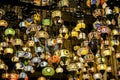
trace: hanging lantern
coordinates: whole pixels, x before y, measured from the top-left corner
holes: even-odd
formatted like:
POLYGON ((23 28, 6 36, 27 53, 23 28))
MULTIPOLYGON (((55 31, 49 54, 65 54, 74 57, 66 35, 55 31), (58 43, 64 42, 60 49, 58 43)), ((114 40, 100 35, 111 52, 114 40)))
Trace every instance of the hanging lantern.
POLYGON ((8 36, 9 39, 13 36, 15 35, 15 30, 11 28, 7 28, 4 33, 7 37, 8 36))
POLYGON ((117 29, 113 29, 112 32, 113 35, 119 35, 119 30, 117 29))
POLYGON ((63 73, 63 69, 64 68, 60 67, 60 64, 56 69, 56 73, 63 73))
POLYGON ((66 69, 70 72, 73 72, 78 70, 78 68, 76 64, 77 63, 72 63, 74 62, 70 63, 69 66, 68 64, 66 69))
POLYGON ((60 57, 70 57, 70 51, 66 49, 61 49, 60 52, 60 57))
POLYGON ((40 65, 41 67, 45 67, 48 66, 48 62, 46 61, 41 61, 40 65))
POLYGON ((42 21, 42 25, 47 26, 52 26, 52 22, 53 23, 51 19, 43 19, 42 21))
POLYGON ((19 77, 21 79, 25 79, 27 76, 28 75, 24 72, 20 72, 19 77))
POLYGON ((61 11, 57 10, 56 10, 52 12, 52 18, 53 18, 60 17, 58 18, 62 17, 62 15, 61 11))
POLYGON ((21 58, 19 57, 24 57, 24 51, 17 51, 16 56, 16 57, 21 58))
POLYGON ((1 42, 0 45, 1 47, 6 48, 8 45, 8 43, 6 42, 1 42))
POLYGON ((76 64, 78 68, 78 70, 82 70, 84 66, 82 62, 76 62, 76 64))
POLYGON ((24 66, 24 64, 20 62, 19 62, 15 64, 14 67, 16 70, 23 70, 24 66))
POLYGON ((103 52, 104 56, 108 57, 111 56, 112 52, 110 49, 105 49, 103 52))
POLYGON ((68 7, 69 5, 69 0, 61 0, 58 2, 58 6, 61 7, 68 7))
POLYGON ((0 20, 0 26, 2 26, 7 27, 8 25, 7 21, 5 20, 0 20))
POLYGON ((106 70, 108 74, 111 73, 112 73, 112 67, 110 66, 108 66, 106 70))
POLYGON ((96 68, 94 67, 92 67, 88 69, 91 74, 94 75, 92 74, 96 72, 96 68))
POLYGON ((46 67, 42 69, 42 75, 47 76, 53 76, 55 73, 54 68, 50 67, 46 67))
POLYGON ((48 40, 47 38, 47 42, 48 46, 55 46, 57 43, 56 39, 49 38, 48 40))
POLYGON ((33 57, 31 61, 34 63, 38 63, 41 62, 40 57, 33 57))
POLYGON ((75 37, 78 38, 78 32, 73 30, 71 33, 71 37, 75 37))
POLYGON ((77 50, 77 55, 80 56, 84 56, 88 54, 88 48, 86 47, 79 47, 81 48, 77 50))
POLYGON ((57 44, 62 44, 63 43, 63 39, 59 37, 57 38, 56 39, 57 44))
POLYGON ((83 31, 86 27, 85 22, 84 24, 84 20, 78 20, 78 22, 75 28, 73 29, 76 31, 83 31))
POLYGON ((28 52, 25 52, 24 54, 24 58, 29 59, 33 58, 32 57, 32 53, 28 52))
POLYGON ((78 36, 78 40, 79 39, 85 40, 86 38, 86 34, 84 32, 80 32, 78 36))
POLYGON ((10 74, 6 72, 7 73, 2 73, 1 77, 2 75, 2 79, 8 79, 10 75, 10 74))
POLYGON ((6 49, 5 47, 4 54, 4 55, 7 54, 13 54, 13 50, 14 52, 13 48, 7 47, 6 49))
POLYGON ((31 48, 35 46, 35 44, 34 40, 28 40, 27 42, 27 46, 31 48))
POLYGON ((35 13, 33 16, 34 22, 36 24, 40 22, 41 18, 39 13, 35 13))
POLYGON ((99 70, 103 75, 106 70, 107 68, 107 65, 105 64, 99 64, 97 67, 98 71, 99 70))
POLYGON ((68 34, 68 28, 67 27, 63 25, 62 28, 59 29, 59 34, 60 32, 59 37, 63 38, 68 39, 69 35, 68 34))
POLYGON ((24 71, 29 72, 33 71, 33 67, 30 65, 26 65, 28 66, 24 66, 24 71))
POLYGON ((39 31, 37 35, 38 38, 46 38, 44 39, 49 38, 49 34, 47 32, 43 31, 39 31))
POLYGON ((9 76, 10 80, 18 80, 19 75, 15 73, 10 73, 10 78, 9 76))
POLYGON ((93 76, 93 77, 95 80, 99 80, 102 79, 102 74, 100 73, 95 73, 93 76))
POLYGON ((117 51, 116 56, 117 59, 120 63, 120 53, 118 52, 117 51))
POLYGON ((42 76, 37 79, 38 80, 46 80, 46 78, 42 76))
POLYGON ((111 46, 118 46, 119 44, 119 40, 117 40, 113 39, 112 41, 111 39, 111 46))
POLYGON ((4 64, 6 63, 1 63, 0 65, 0 69, 4 69, 6 65, 4 64))
POLYGON ((12 62, 18 62, 19 61, 19 57, 15 56, 14 55, 11 59, 12 62))
POLYGON ((106 61, 104 57, 100 58, 97 58, 96 61, 97 64, 105 63, 105 61, 106 61))
POLYGON ((39 53, 40 51, 41 53, 44 52, 44 47, 45 46, 41 45, 37 47, 35 47, 35 52, 39 53))
POLYGON ((14 39, 12 43, 13 46, 17 47, 18 46, 22 46, 23 44, 21 39, 17 38, 18 39, 14 39))
POLYGON ((83 77, 81 77, 85 80, 89 80, 90 79, 90 75, 88 74, 83 74, 83 77))

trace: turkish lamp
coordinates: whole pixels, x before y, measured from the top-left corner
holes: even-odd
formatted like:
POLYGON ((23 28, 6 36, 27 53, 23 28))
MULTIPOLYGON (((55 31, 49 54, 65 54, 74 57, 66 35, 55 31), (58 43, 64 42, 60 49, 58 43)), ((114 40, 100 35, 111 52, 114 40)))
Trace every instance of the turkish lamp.
POLYGON ((89 80, 90 79, 90 75, 88 74, 83 74, 82 78, 85 80, 89 80))
POLYGON ((23 70, 24 68, 24 64, 21 62, 17 62, 14 66, 15 69, 18 70, 23 70))
POLYGON ((42 76, 37 79, 38 80, 48 80, 44 77, 42 76))
POLYGON ((84 57, 84 56, 88 54, 88 48, 83 46, 84 47, 80 47, 77 51, 77 55, 80 56, 84 57))
POLYGON ((1 77, 3 78, 1 79, 8 79, 10 74, 6 72, 7 73, 2 73, 1 77))
POLYGON ((116 54, 116 58, 120 63, 120 52, 117 52, 116 54))
POLYGON ((111 56, 112 52, 110 49, 105 49, 103 52, 104 56, 108 58, 111 56))
POLYGON ((119 30, 117 28, 112 30, 112 35, 115 36, 115 35, 118 36, 119 34, 119 30))
POLYGON ((98 64, 97 66, 98 72, 99 70, 101 74, 104 74, 105 70, 106 72, 107 66, 106 64, 98 64))
POLYGON ((12 62, 19 62, 19 57, 15 56, 14 55, 11 59, 12 62))
POLYGON ((0 65, 0 69, 4 69, 6 65, 4 64, 6 63, 1 63, 0 65))
POLYGON ((64 25, 61 26, 63 27, 59 29, 59 34, 60 32, 59 37, 66 39, 68 39, 69 35, 68 32, 68 28, 64 25))
POLYGON ((80 32, 78 36, 78 39, 81 40, 81 39, 84 40, 86 39, 86 34, 84 32, 80 32))
POLYGON ((63 73, 63 68, 59 65, 56 69, 56 73, 63 73))
POLYGON ((58 6, 61 7, 69 7, 69 0, 61 0, 58 2, 58 6))
POLYGON ((15 35, 15 30, 12 28, 7 28, 4 33, 9 39, 9 41, 11 37, 15 35))
POLYGON ((111 74, 112 72, 112 67, 110 66, 108 66, 106 70, 107 74, 111 74))
POLYGON ((113 13, 118 14, 119 14, 119 11, 120 13, 119 7, 115 6, 114 5, 113 13))
POLYGON ((0 28, 3 27, 7 27, 8 26, 8 22, 5 20, 0 20, 0 28))
POLYGON ((9 54, 13 54, 14 50, 12 49, 14 48, 8 47, 6 49, 5 47, 4 54, 4 55, 9 54))
POLYGON ((88 69, 89 71, 92 75, 96 72, 96 68, 94 67, 92 67, 88 69))
POLYGON ((33 69, 34 71, 33 66, 29 65, 25 66, 24 67, 24 71, 29 72, 33 71, 33 69))
POLYGON ((67 64, 67 69, 69 72, 73 71, 77 71, 78 67, 77 67, 76 63, 71 62, 68 66, 67 64))
POLYGON ((25 79, 27 76, 28 75, 24 72, 20 72, 19 77, 21 79, 25 79))
POLYGON ((83 33, 83 31, 86 27, 85 22, 84 24, 84 20, 78 20, 78 22, 75 28, 73 28, 77 31, 82 31, 83 33))
POLYGON ((72 37, 78 38, 78 32, 73 30, 72 29, 71 36, 72 37))
POLYGON ((81 62, 76 62, 76 64, 78 68, 78 70, 82 70, 84 67, 83 63, 81 62))
POLYGON ((46 61, 41 61, 40 63, 40 67, 44 67, 48 66, 48 62, 46 61))
POLYGON ((58 18, 62 17, 62 14, 60 10, 56 10, 52 12, 52 18, 58 18))
POLYGON ((42 75, 45 76, 49 77, 54 75, 55 73, 55 71, 53 67, 48 66, 48 67, 43 68, 42 71, 42 75))
POLYGON ((52 20, 47 18, 48 19, 43 19, 42 21, 42 25, 47 26, 52 26, 52 22, 53 24, 52 20))
POLYGON ((41 62, 40 57, 33 57, 31 61, 34 63, 38 63, 41 62))
POLYGON ((93 76, 94 79, 97 80, 101 80, 102 78, 102 74, 100 73, 95 73, 93 76))
POLYGON ((105 63, 106 61, 104 57, 100 57, 102 58, 97 58, 96 61, 97 64, 105 63))
POLYGON ((46 38, 44 39, 49 38, 49 34, 45 31, 42 30, 38 32, 38 35, 36 35, 38 39, 41 38, 46 38))
POLYGON ((27 59, 31 59, 32 57, 32 53, 26 51, 24 54, 24 58, 27 59))
POLYGON ((1 42, 0 45, 2 48, 6 48, 8 45, 8 43, 4 41, 5 42, 1 42))
POLYGON ((9 75, 10 80, 18 80, 19 76, 17 73, 12 72, 11 74, 10 72, 10 77, 9 75))
POLYGON ((84 67, 82 70, 82 71, 85 75, 87 73, 87 69, 84 67))
POLYGON ((48 38, 50 39, 47 39, 47 45, 50 46, 55 46, 57 44, 57 40, 52 38, 48 38))
POLYGON ((13 40, 12 45, 16 47, 17 51, 20 47, 20 46, 24 45, 23 44, 22 40, 19 38, 17 38, 13 40))
POLYGON ((27 42, 27 46, 31 48, 32 48, 36 45, 35 44, 34 40, 28 40, 27 42))

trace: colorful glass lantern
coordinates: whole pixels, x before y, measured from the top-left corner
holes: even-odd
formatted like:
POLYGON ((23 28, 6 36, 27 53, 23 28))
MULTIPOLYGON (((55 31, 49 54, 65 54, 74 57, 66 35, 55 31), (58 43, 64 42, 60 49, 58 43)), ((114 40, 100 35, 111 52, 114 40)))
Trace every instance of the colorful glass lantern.
POLYGON ((51 19, 43 19, 42 21, 42 25, 47 26, 52 26, 53 23, 51 19))
POLYGON ((102 79, 102 74, 100 73, 95 73, 93 76, 93 77, 95 80, 99 80, 102 79))
POLYGON ((54 68, 50 67, 46 67, 42 69, 42 75, 47 76, 52 76, 56 73, 55 72, 54 68))
POLYGON ((64 68, 60 67, 60 64, 56 69, 56 73, 63 73, 63 69, 64 68))
POLYGON ((8 25, 7 21, 5 20, 0 20, 0 26, 2 26, 7 27, 8 25))
POLYGON ((57 10, 56 10, 52 12, 52 18, 61 17, 62 17, 62 15, 61 11, 57 10))
POLYGON ((6 36, 10 35, 13 36, 15 35, 15 30, 12 28, 7 28, 4 33, 5 33, 6 36))
POLYGON ((1 77, 2 75, 2 79, 8 79, 10 75, 10 74, 6 72, 7 73, 2 73, 1 77))

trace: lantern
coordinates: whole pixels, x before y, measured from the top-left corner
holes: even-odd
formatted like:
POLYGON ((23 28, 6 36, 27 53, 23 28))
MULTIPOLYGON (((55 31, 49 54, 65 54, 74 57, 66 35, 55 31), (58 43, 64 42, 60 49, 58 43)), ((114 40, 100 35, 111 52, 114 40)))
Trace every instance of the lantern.
POLYGON ((42 69, 42 75, 47 76, 52 76, 56 73, 55 72, 54 68, 50 67, 46 67, 42 69))
POLYGON ((100 80, 102 78, 102 74, 100 73, 95 73, 93 76, 94 79, 96 80, 100 80))
POLYGON ((107 65, 105 64, 99 64, 97 67, 98 71, 99 70, 103 75, 106 70, 107 68, 107 65))
POLYGON ((9 41, 11 37, 15 35, 15 30, 11 28, 7 28, 4 33, 7 37, 8 35, 9 41))
POLYGON ((0 26, 2 26, 7 27, 8 25, 7 21, 5 20, 0 20, 0 26))
POLYGON ((64 68, 60 67, 60 64, 56 69, 56 73, 63 73, 63 69, 64 68))

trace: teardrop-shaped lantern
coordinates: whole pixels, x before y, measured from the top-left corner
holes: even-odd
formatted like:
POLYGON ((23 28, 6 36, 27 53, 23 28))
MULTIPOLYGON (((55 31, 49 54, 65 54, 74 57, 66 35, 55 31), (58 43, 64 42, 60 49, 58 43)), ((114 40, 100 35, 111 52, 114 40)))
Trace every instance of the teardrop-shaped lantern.
POLYGON ((60 64, 56 69, 56 73, 63 73, 63 69, 64 68, 60 67, 60 64))
POLYGON ((50 67, 46 67, 42 69, 42 75, 47 76, 52 76, 56 73, 55 72, 54 68, 50 67))

